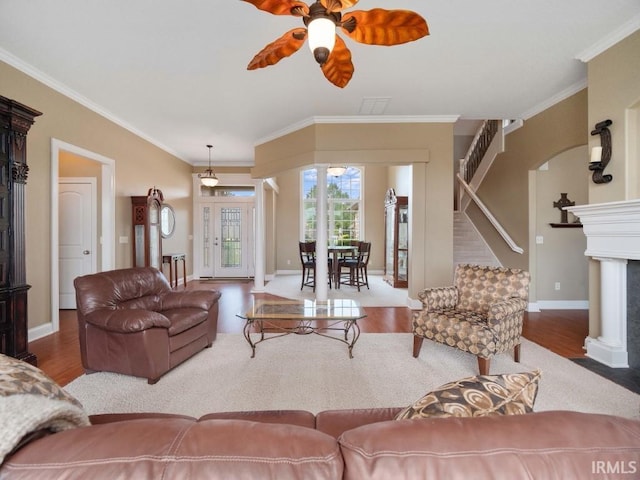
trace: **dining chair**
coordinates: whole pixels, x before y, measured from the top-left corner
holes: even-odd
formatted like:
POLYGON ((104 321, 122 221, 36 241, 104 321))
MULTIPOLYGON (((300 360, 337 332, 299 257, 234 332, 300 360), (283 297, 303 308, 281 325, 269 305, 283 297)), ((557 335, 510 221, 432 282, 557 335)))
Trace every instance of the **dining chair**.
POLYGON ((346 257, 339 262, 340 278, 340 283, 345 285, 356 286, 359 292, 362 286, 366 286, 369 289, 367 268, 369 260, 371 247, 371 242, 360 241, 358 247, 357 254, 353 257, 346 257), (349 270, 348 274, 343 274, 341 269, 346 268, 349 270))
MULTIPOLYGON (((315 293, 315 280, 316 258, 316 241, 310 241, 308 242, 299 242, 299 252, 302 268, 301 290, 306 286, 312 287, 315 293)), ((331 277, 332 267, 331 258, 328 261, 328 270, 329 288, 333 287, 331 277)))

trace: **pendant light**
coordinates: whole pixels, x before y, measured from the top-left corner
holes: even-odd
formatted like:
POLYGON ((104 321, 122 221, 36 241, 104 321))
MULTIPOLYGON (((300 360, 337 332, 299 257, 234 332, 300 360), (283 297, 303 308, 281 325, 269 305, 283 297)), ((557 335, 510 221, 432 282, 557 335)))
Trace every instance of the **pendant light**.
POLYGON ((346 172, 347 168, 346 166, 329 166, 327 169, 327 173, 335 177, 338 177, 342 175, 346 172))
POLYGON ((208 167, 203 174, 198 174, 202 185, 208 187, 214 187, 218 184, 219 180, 213 172, 211 168, 211 151, 212 145, 206 145, 209 150, 209 160, 208 167))

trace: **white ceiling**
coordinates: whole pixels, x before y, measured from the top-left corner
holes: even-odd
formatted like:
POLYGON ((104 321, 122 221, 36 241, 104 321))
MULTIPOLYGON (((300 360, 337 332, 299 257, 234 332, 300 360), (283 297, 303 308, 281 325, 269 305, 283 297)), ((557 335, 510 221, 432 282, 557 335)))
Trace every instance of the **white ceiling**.
MULTIPOLYGON (((247 64, 259 50, 291 28, 302 26, 300 18, 270 15, 240 0, 0 0, 0 58, 104 114, 191 164, 207 164, 207 143, 213 144, 214 165, 251 165, 255 145, 320 117, 329 122, 341 117, 351 121, 371 99, 389 98, 383 115, 391 121, 456 116, 465 119, 528 117, 586 86, 586 61, 640 27, 640 0, 393 0, 362 0, 350 10, 367 10, 378 7, 415 10, 427 20, 432 35, 412 43, 390 47, 360 45, 342 35, 352 52, 355 74, 344 90, 331 85, 323 76, 307 47, 276 65, 256 71, 246 71, 247 64)), ((366 118, 377 122, 381 115, 366 118)))

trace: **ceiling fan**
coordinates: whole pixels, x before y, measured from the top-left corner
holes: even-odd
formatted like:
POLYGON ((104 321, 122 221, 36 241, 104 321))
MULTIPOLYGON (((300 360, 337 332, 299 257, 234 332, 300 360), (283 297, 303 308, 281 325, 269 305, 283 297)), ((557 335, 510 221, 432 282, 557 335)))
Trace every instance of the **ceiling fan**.
POLYGON ((264 47, 250 62, 247 69, 252 70, 273 65, 299 50, 308 37, 310 47, 326 78, 335 85, 342 88, 346 86, 352 77, 354 69, 351 59, 351 53, 342 38, 336 34, 336 27, 340 27, 347 36, 356 41, 365 44, 391 46, 416 40, 429 34, 427 23, 419 14, 406 10, 388 10, 377 8, 367 11, 354 11, 342 13, 342 11, 355 5, 359 0, 317 0, 310 5, 294 0, 244 0, 261 10, 277 15, 290 15, 302 17, 305 27, 294 28, 275 41, 264 47))

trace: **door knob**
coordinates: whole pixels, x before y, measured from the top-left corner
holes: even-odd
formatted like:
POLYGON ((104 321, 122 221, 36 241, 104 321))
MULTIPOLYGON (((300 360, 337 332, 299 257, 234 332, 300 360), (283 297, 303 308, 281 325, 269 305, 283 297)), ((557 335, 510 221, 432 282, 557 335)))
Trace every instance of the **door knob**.
POLYGON ((83 253, 83 255, 89 255, 90 253, 90 251, 89 250, 85 250, 81 253, 83 253))

